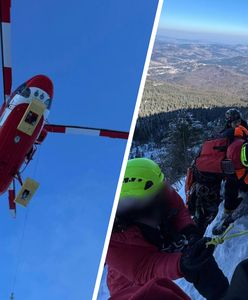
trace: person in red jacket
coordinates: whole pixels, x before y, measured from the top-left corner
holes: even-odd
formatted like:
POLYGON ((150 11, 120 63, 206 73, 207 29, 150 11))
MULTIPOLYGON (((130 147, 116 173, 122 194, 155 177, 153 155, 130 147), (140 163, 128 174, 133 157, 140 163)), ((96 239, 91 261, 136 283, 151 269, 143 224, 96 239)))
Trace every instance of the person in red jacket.
POLYGON ((235 138, 233 142, 227 149, 226 156, 226 160, 230 162, 232 167, 233 171, 225 175, 224 198, 224 211, 222 216, 219 222, 214 226, 213 230, 213 234, 221 234, 227 229, 230 224, 234 222, 233 212, 238 208, 244 197, 247 197, 248 189, 248 143, 244 142, 244 140, 239 138, 235 138))
POLYGON ((199 152, 192 163, 191 167, 188 168, 185 188, 187 197, 187 204, 190 212, 196 222, 199 229, 204 233, 208 225, 214 220, 218 213, 219 205, 222 201, 224 195, 224 212, 213 228, 212 233, 215 235, 221 235, 237 217, 236 210, 242 201, 245 195, 248 191, 248 178, 247 174, 248 166, 241 159, 241 148, 245 145, 248 140, 248 127, 247 122, 243 119, 239 110, 232 108, 225 112, 226 125, 219 135, 215 138, 204 141, 199 152), (224 193, 222 193, 222 185, 224 188, 224 193))
POLYGON ((164 180, 164 176, 157 164, 149 159, 140 158, 129 160, 127 166, 123 183, 114 226, 110 242, 106 260, 108 271, 107 281, 111 296, 110 300, 190 300, 189 296, 172 281, 182 277, 194 284, 196 288, 205 298, 213 300, 220 299, 225 293, 228 287, 228 281, 219 268, 213 256, 214 247, 206 247, 207 238, 202 238, 180 196, 164 180))

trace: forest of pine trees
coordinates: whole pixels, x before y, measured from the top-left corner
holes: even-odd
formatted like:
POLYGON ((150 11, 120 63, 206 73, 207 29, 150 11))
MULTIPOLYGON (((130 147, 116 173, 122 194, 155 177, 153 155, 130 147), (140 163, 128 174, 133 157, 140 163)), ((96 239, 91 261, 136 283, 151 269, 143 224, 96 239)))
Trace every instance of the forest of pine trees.
MULTIPOLYGON (((230 93, 224 91, 206 90, 194 88, 188 86, 184 86, 176 84, 177 83, 161 82, 147 80, 145 87, 142 101, 139 113, 141 117, 152 115, 162 112, 167 112, 174 111, 180 109, 194 109, 208 107, 222 107, 227 106, 229 107, 238 105, 239 106, 247 106, 248 101, 247 97, 240 94, 236 95, 236 92, 230 93)), ((232 89, 235 89, 234 85, 232 89)))

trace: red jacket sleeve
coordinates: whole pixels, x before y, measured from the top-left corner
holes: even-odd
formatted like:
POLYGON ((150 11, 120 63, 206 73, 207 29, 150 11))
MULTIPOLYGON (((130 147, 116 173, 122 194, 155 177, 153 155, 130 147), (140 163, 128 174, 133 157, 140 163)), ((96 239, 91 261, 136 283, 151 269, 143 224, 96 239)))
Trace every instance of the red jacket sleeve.
POLYGON ((145 241, 141 233, 137 227, 133 227, 122 233, 113 233, 111 239, 107 256, 107 263, 110 269, 114 269, 131 281, 137 284, 144 284, 149 280, 155 278, 166 278, 174 280, 182 276, 179 266, 179 262, 181 257, 181 253, 162 253, 154 246, 145 241))
POLYGON ((175 216, 172 221, 171 221, 174 228, 179 232, 185 228, 190 225, 195 225, 195 224, 190 215, 188 210, 179 194, 173 189, 169 188, 165 190, 165 195, 167 206, 177 210, 177 212, 175 216))

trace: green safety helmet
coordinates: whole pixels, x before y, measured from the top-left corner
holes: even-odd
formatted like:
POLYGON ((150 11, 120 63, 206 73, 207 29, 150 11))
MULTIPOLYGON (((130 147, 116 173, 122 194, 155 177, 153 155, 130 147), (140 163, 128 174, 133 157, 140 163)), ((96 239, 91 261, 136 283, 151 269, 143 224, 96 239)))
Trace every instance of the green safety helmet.
POLYGON ((157 163, 149 159, 145 158, 135 158, 128 161, 121 190, 119 206, 127 206, 129 207, 138 202, 142 204, 141 202, 146 202, 145 200, 153 198, 162 187, 164 180, 164 175, 161 170, 157 163))
POLYGON ((248 167, 248 143, 244 143, 242 146, 241 151, 241 160, 242 164, 246 167, 248 167))

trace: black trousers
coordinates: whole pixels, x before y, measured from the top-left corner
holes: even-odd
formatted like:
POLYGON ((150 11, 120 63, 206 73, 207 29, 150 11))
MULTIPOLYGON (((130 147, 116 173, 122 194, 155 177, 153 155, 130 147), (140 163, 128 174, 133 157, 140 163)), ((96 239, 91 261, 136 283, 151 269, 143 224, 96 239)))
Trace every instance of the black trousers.
POLYGON ((247 300, 248 298, 248 259, 242 261, 236 268, 231 281, 227 294, 223 299, 224 300, 247 300))
POLYGON ((232 210, 236 209, 239 205, 241 202, 242 200, 243 199, 238 197, 239 191, 241 191, 248 192, 248 188, 247 185, 241 182, 237 179, 236 175, 230 175, 226 178, 225 183, 225 187, 224 196, 225 201, 224 206, 226 210, 232 210))

